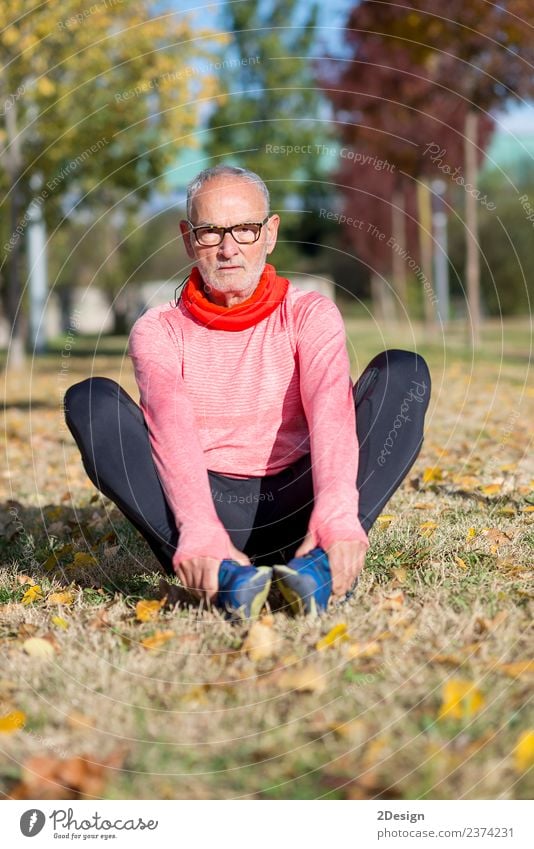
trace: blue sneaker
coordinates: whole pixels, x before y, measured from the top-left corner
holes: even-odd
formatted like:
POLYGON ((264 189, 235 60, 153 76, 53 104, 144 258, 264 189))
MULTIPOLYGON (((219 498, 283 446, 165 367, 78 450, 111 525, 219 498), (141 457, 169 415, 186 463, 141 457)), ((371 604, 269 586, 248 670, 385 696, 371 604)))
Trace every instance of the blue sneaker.
POLYGON ((268 566, 243 566, 232 560, 226 559, 221 562, 218 575, 219 589, 215 603, 217 607, 223 610, 233 619, 246 619, 257 618, 268 596, 272 579, 272 569, 268 566))
POLYGON ((277 565, 273 568, 281 593, 288 602, 293 613, 313 615, 326 611, 332 590, 332 579, 327 554, 322 548, 316 547, 307 554, 301 557, 296 557, 289 561, 289 565, 277 565))

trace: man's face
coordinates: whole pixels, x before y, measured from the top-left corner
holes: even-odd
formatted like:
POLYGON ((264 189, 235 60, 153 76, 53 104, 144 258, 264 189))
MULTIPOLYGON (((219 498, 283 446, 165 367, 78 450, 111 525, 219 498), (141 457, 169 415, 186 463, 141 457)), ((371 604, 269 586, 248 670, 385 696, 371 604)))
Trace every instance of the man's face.
MULTIPOLYGON (((275 247, 279 222, 278 215, 272 215, 262 228, 258 241, 251 244, 238 244, 230 233, 226 233, 220 245, 207 247, 198 244, 186 221, 181 221, 180 225, 188 255, 195 260, 204 281, 212 290, 211 297, 224 304, 225 296, 241 300, 248 298, 257 287, 267 256, 275 247)), ((248 180, 230 175, 221 175, 206 182, 194 195, 191 217, 192 226, 210 225, 224 227, 229 227, 237 224, 262 222, 267 214, 265 199, 260 189, 248 180)))

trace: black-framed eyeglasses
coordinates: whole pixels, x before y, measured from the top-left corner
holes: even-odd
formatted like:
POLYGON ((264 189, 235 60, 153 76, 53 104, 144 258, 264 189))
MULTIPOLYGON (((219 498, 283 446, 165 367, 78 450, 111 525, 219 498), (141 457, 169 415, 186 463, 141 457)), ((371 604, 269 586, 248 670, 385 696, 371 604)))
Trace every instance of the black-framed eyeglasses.
POLYGON ((198 244, 212 247, 221 244, 226 233, 230 233, 235 241, 239 244, 253 244, 259 239, 262 228, 270 218, 269 214, 261 222, 253 223, 250 222, 234 225, 230 227, 221 227, 210 225, 193 226, 192 222, 188 221, 192 231, 198 244))

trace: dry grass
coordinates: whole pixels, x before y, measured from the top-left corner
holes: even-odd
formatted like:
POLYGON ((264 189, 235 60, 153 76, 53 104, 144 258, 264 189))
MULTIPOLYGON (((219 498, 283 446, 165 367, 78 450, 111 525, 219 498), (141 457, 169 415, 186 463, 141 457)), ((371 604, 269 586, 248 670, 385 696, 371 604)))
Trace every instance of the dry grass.
MULTIPOLYGON (((76 449, 61 420, 60 400, 67 385, 93 372, 116 378, 136 397, 129 363, 120 356, 125 340, 116 341, 117 355, 61 358, 61 352, 35 362, 25 378, 8 378, 5 467, 0 519, 0 638, 4 660, 0 680, 0 719, 20 710, 26 716, 19 730, 1 734, 0 786, 6 795, 28 792, 23 766, 35 755, 62 762, 80 755, 100 763, 114 757, 97 782, 54 792, 111 798, 530 798, 528 759, 517 756, 516 744, 527 728, 532 666, 516 665, 532 656, 531 626, 534 476, 531 451, 534 392, 529 371, 529 328, 519 322, 504 329, 487 327, 483 347, 473 356, 454 332, 440 344, 425 344, 420 331, 400 347, 417 347, 430 361, 434 390, 423 451, 409 478, 387 506, 390 517, 373 528, 367 566, 355 599, 318 622, 292 619, 282 611, 274 613, 272 653, 260 661, 240 650, 248 629, 225 622, 217 613, 186 606, 160 612, 153 623, 135 620, 136 601, 157 596, 161 573, 147 546, 110 503, 96 494, 81 467, 76 449), (440 716, 446 681, 474 683, 477 707, 464 700, 449 715, 440 716), (50 658, 28 656, 23 645, 30 637, 45 637, 54 648, 50 658), (348 638, 318 652, 316 642, 336 624, 345 623, 348 638), (24 575, 42 588, 43 599, 22 605, 24 575), (160 630, 174 634, 158 651, 144 648, 140 641, 160 630), (59 607, 46 602, 51 592, 67 588, 73 592, 73 603, 59 607), (76 551, 94 554, 94 565, 75 563, 76 551)), ((379 342, 373 327, 352 320, 347 325, 359 359, 355 373, 385 344, 399 346, 400 333, 379 342)))

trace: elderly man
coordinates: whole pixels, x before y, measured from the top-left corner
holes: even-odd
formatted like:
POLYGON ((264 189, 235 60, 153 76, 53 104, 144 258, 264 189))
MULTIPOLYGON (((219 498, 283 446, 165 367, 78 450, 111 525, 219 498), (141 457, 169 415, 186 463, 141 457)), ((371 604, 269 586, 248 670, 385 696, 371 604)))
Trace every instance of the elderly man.
POLYGON ((422 442, 424 418, 430 395, 430 377, 423 358, 408 351, 386 350, 372 360, 355 386, 351 383, 342 317, 333 302, 318 293, 299 290, 265 261, 275 247, 280 218, 270 213, 268 188, 255 173, 236 167, 218 166, 203 171, 188 187, 187 219, 179 223, 187 251, 194 265, 177 302, 149 309, 133 326, 129 348, 140 393, 140 408, 114 381, 96 376, 68 389, 65 415, 93 484, 113 500, 145 538, 162 565, 194 593, 234 611, 256 614, 267 597, 272 575, 294 611, 312 612, 325 609, 330 597, 341 599, 351 592, 362 569, 368 544, 367 532, 416 459, 422 442))

